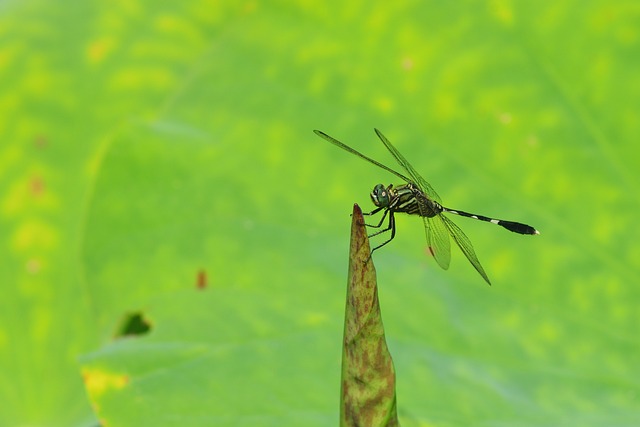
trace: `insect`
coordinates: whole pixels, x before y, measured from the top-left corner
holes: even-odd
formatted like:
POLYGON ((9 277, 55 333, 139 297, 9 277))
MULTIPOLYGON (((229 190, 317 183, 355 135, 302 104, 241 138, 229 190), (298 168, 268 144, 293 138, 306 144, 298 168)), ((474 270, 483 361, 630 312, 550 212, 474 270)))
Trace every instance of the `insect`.
POLYGON ((319 130, 313 130, 317 135, 329 142, 393 174, 407 183, 398 186, 377 184, 370 195, 372 201, 377 208, 364 215, 374 215, 383 210, 382 217, 377 225, 365 225, 379 229, 368 237, 372 237, 390 231, 390 238, 372 249, 371 253, 392 241, 396 234, 395 213, 405 213, 422 217, 429 251, 439 266, 445 270, 449 268, 451 255, 450 242, 451 237, 472 265, 490 286, 491 283, 476 255, 470 240, 459 227, 443 214, 448 213, 492 223, 519 234, 530 235, 541 234, 534 227, 518 222, 496 219, 455 209, 444 207, 439 196, 429 183, 424 180, 404 157, 379 130, 375 129, 376 134, 408 176, 408 177, 377 161, 361 153, 319 130), (388 221, 386 228, 381 228, 387 217, 388 221))

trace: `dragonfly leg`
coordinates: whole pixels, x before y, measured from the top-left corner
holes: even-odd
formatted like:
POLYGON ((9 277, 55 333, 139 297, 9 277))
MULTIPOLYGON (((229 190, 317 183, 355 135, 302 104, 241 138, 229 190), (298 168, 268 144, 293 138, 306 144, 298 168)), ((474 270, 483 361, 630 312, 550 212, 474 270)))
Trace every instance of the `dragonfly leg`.
POLYGON ((390 238, 381 244, 377 246, 372 249, 369 256, 364 264, 367 264, 370 260, 374 251, 384 246, 393 240, 396 231, 395 224, 395 219, 392 211, 386 210, 385 215, 389 212, 389 226, 385 229, 376 232, 367 237, 372 237, 378 235, 387 231, 391 230, 391 234, 390 238))
POLYGON ((380 234, 387 231, 391 230, 391 234, 390 238, 381 244, 375 247, 371 251, 371 255, 369 256, 369 260, 374 251, 384 246, 393 240, 395 236, 396 229, 395 224, 395 220, 394 216, 393 211, 388 211, 384 213, 389 212, 389 226, 385 229, 377 232, 367 237, 372 237, 380 234))
MULTIPOLYGON (((380 228, 386 217, 389 211, 390 210, 386 209, 381 219, 377 225, 365 224, 367 223, 363 224, 368 227, 376 228, 380 228)), ((363 213, 363 215, 374 215, 384 208, 378 208, 371 212, 367 213, 363 213)))

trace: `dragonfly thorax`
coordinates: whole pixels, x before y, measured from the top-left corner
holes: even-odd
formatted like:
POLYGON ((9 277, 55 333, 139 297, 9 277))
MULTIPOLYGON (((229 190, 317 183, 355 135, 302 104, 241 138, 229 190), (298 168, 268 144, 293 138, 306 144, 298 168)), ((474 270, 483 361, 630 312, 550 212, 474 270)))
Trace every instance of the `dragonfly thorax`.
POLYGON ((392 185, 386 187, 382 184, 377 184, 374 188, 370 194, 371 199, 374 205, 378 207, 389 207, 390 201, 393 196, 393 192, 392 185))

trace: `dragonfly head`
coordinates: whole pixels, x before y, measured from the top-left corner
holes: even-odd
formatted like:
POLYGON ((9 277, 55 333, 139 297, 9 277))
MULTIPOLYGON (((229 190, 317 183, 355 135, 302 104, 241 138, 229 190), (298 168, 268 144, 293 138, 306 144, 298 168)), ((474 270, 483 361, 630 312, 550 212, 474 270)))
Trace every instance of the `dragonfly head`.
POLYGON ((388 207, 390 202, 390 193, 392 188, 391 184, 389 187, 385 188, 383 184, 379 184, 375 186, 370 195, 371 199, 375 206, 380 207, 388 207))

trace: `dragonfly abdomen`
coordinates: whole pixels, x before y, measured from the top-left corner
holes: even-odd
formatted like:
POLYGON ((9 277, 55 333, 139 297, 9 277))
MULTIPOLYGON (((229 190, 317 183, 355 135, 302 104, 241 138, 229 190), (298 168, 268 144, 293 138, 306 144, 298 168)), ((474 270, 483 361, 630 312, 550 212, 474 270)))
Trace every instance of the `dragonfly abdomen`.
POLYGON ((472 214, 467 212, 455 210, 443 207, 443 211, 450 213, 483 221, 492 223, 503 227, 510 231, 520 234, 532 235, 541 234, 533 227, 522 223, 491 218, 482 215, 476 214, 472 214))

